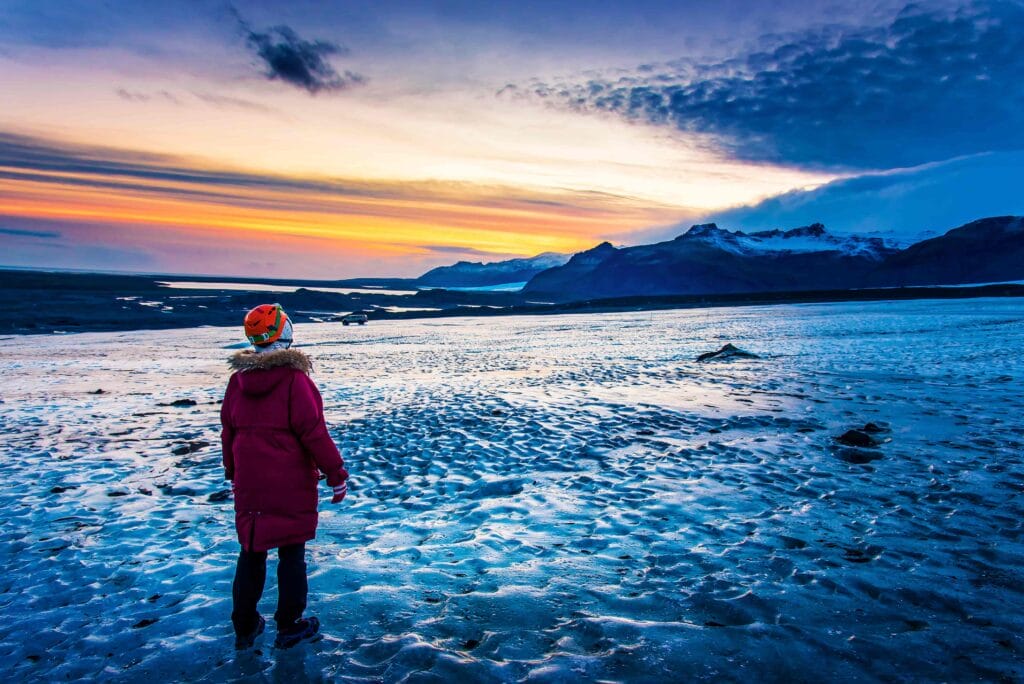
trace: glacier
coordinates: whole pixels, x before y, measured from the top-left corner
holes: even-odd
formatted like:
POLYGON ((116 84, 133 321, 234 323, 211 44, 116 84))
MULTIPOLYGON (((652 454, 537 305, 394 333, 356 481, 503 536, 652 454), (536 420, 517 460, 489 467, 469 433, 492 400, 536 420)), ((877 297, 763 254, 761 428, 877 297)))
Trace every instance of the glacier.
MULTIPOLYGON (((273 652, 271 633, 251 652, 231 650, 230 586, 236 552, 230 497, 220 466, 218 404, 228 377, 225 358, 241 344, 233 327, 0 338, 3 527, 0 531, 0 669, 6 680, 401 681, 896 681, 1021 679, 1024 542, 1024 301, 994 299, 794 305, 632 313, 375 322, 365 328, 323 323, 296 325, 296 340, 313 358, 330 425, 353 476, 348 500, 335 508, 324 490, 318 539, 309 544, 310 613, 324 622, 324 639, 291 651, 273 652), (877 447, 858 451, 835 438, 869 422, 885 431, 877 447), (731 342, 761 358, 698 364, 696 356, 731 342)), ((276 589, 271 570, 262 611, 270 614, 276 589)))

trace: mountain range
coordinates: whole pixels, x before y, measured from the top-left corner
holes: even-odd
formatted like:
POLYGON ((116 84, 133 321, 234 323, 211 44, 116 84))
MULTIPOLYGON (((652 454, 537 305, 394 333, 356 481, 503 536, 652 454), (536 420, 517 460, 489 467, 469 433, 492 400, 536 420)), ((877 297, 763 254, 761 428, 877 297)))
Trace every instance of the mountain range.
POLYGON ((981 219, 902 249, 879 238, 830 235, 820 223, 785 231, 775 230, 748 233, 720 229, 714 224, 695 225, 675 239, 648 245, 617 248, 606 242, 572 256, 565 264, 545 270, 533 276, 522 290, 523 295, 557 301, 565 301, 643 295, 703 294, 844 289, 981 283, 1024 279, 1024 217, 1004 216, 981 219))
POLYGON ((521 258, 489 263, 460 261, 453 265, 434 268, 416 279, 415 285, 425 287, 450 288, 483 288, 513 284, 522 285, 537 274, 548 269, 564 265, 572 255, 553 253, 543 253, 530 258, 521 258))

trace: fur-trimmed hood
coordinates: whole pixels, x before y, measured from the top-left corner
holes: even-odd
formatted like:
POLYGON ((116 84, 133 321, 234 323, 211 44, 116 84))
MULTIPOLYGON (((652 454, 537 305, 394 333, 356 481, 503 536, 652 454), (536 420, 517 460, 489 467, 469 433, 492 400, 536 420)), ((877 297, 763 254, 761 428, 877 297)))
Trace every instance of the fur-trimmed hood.
POLYGON ((259 353, 249 350, 239 352, 231 356, 228 362, 230 367, 236 371, 232 377, 232 383, 236 383, 244 394, 252 396, 265 396, 274 391, 277 386, 289 379, 293 378, 296 371, 309 375, 312 369, 312 363, 309 357, 300 351, 291 348, 259 353))
POLYGON ((247 350, 236 353, 229 358, 228 363, 232 370, 239 371, 266 370, 279 367, 289 367, 301 371, 307 375, 311 373, 313 368, 312 360, 302 351, 294 349, 283 349, 269 352, 257 353, 251 350, 247 350))

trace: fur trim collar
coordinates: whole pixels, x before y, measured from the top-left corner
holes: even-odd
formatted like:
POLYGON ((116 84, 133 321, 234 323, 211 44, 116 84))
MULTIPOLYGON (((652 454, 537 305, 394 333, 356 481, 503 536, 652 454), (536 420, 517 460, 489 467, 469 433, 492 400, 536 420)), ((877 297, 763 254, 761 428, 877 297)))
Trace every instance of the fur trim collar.
POLYGON ((229 366, 236 371, 263 370, 278 367, 290 367, 308 374, 313 370, 312 360, 303 352, 295 349, 284 349, 258 354, 250 350, 241 351, 231 356, 228 361, 229 366))

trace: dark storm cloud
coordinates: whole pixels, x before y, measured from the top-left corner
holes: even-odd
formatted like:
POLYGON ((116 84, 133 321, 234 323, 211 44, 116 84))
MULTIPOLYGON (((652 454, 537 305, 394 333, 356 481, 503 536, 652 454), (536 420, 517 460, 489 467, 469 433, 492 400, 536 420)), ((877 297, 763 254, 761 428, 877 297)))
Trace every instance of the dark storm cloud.
POLYGON ((235 9, 234 13, 246 37, 247 44, 262 62, 265 68, 264 75, 271 80, 280 80, 315 94, 324 91, 336 91, 364 83, 366 78, 349 70, 339 73, 327 59, 333 56, 343 56, 348 54, 348 49, 336 43, 319 40, 311 41, 300 38, 292 28, 283 25, 270 28, 262 32, 253 30, 235 9))
MULTIPOLYGON (((735 158, 812 167, 894 168, 988 151, 1023 148, 1024 139, 1024 2, 979 2, 948 11, 926 10, 910 4, 885 26, 867 27, 833 26, 771 42, 771 47, 720 62, 644 65, 627 76, 530 85, 531 94, 561 105, 587 111, 609 111, 635 121, 709 135, 735 158)), ((523 84, 503 91, 514 95, 524 90, 523 84)))

